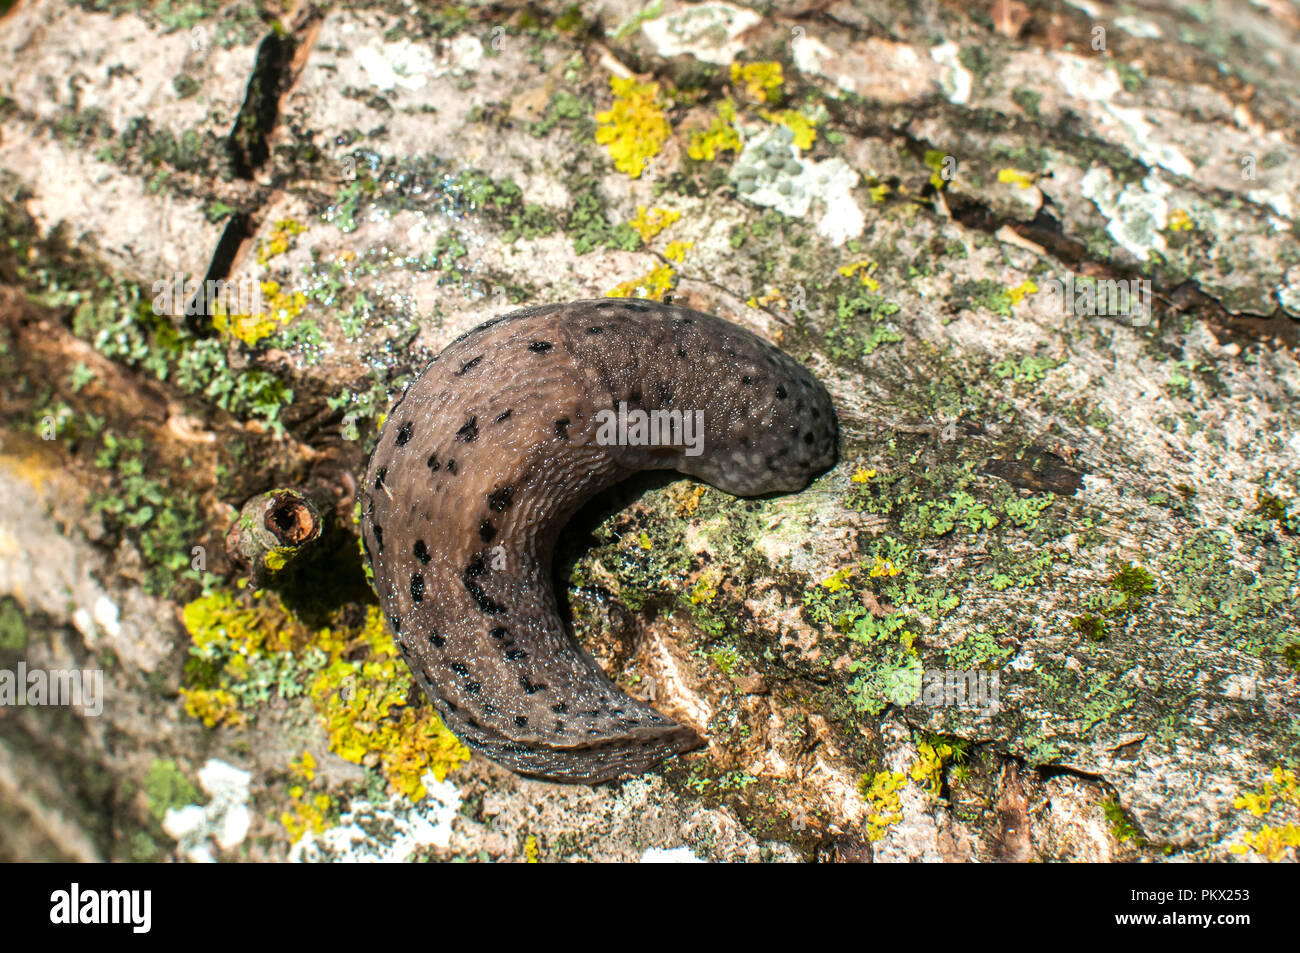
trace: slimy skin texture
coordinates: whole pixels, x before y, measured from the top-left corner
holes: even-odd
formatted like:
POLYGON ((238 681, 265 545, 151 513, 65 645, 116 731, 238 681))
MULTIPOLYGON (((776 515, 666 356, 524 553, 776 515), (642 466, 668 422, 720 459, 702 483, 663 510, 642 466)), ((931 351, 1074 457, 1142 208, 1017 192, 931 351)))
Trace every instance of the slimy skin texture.
POLYGON ((682 307, 629 299, 605 299, 529 308, 486 322, 453 342, 414 380, 386 418, 364 481, 362 532, 379 600, 407 663, 447 726, 467 745, 519 773, 555 780, 593 783, 643 772, 662 759, 701 745, 698 734, 624 693, 569 636, 557 611, 551 576, 552 550, 559 532, 582 503, 640 469, 676 469, 740 497, 800 489, 835 462, 838 430, 828 393, 807 371, 771 344, 732 323, 682 307), (703 453, 689 457, 681 446, 604 446, 597 442, 599 411, 616 409, 621 401, 631 409, 704 411, 703 453))

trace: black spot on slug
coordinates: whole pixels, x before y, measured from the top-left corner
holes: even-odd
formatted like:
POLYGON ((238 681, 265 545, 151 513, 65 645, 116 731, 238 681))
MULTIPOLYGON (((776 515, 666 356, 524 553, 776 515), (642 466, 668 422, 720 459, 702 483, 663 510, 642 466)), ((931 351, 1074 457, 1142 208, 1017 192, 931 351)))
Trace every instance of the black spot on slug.
POLYGON ((476 420, 476 416, 471 416, 466 424, 463 425, 456 433, 457 438, 464 442, 471 442, 477 438, 478 432, 476 420))
POLYGON ((533 341, 529 346, 529 350, 534 353, 543 353, 550 350, 553 347, 551 343, 544 341, 533 341))
POLYGON ((478 533, 481 539, 485 542, 490 542, 496 535, 496 530, 489 521, 484 520, 479 524, 478 533))
POLYGON ((506 420, 511 416, 512 410, 508 409, 500 414, 494 419, 494 423, 500 423, 506 420))
POLYGON ((554 428, 555 435, 562 439, 568 439, 568 427, 571 421, 566 417, 555 421, 554 428))
POLYGON ((518 727, 525 727, 528 723, 528 719, 526 716, 518 715, 514 717, 514 724, 518 727))
POLYGON ((504 627, 494 627, 489 633, 491 637, 498 639, 503 639, 508 633, 508 629, 504 627))
POLYGON ((410 591, 412 599, 415 603, 422 603, 425 585, 423 577, 419 572, 412 574, 410 586, 410 591))
POLYGON ((462 580, 467 590, 481 611, 488 615, 505 614, 506 609, 488 597, 476 579, 487 571, 480 556, 476 556, 463 573, 462 580))
POLYGON ((467 372, 477 366, 482 360, 485 355, 482 354, 464 363, 458 371, 454 372, 456 376, 462 376, 467 372))
POLYGON ((429 636, 430 643, 436 647, 441 648, 445 647, 446 643, 445 637, 436 633, 434 633, 429 636))
POLYGON ((784 400, 788 398, 788 392, 783 385, 778 385, 776 392, 777 399, 784 400))
POLYGON ((525 650, 519 649, 513 649, 505 653, 506 660, 515 661, 526 658, 528 654, 525 650))
POLYGON ((530 695, 547 689, 546 684, 535 683, 531 682, 526 676, 521 676, 519 681, 520 685, 524 690, 525 694, 530 695))
POLYGON ((428 457, 427 464, 428 468, 432 471, 437 471, 440 467, 439 461, 437 459, 437 454, 433 453, 428 457))
POLYGON ((453 672, 460 675, 464 675, 468 674, 468 667, 462 663, 454 662, 449 664, 449 666, 453 672))
POLYGON ((426 544, 423 540, 417 540, 413 547, 413 553, 418 560, 422 563, 427 564, 431 561, 431 556, 426 544))
POLYGON ((511 506, 512 487, 507 486, 496 490, 489 496, 489 506, 493 511, 502 512, 511 506))
POLYGON ((387 473, 387 467, 381 467, 376 471, 376 475, 374 483, 374 489, 377 491, 383 488, 387 473))
POLYGON ((413 430, 411 422, 408 421, 401 426, 395 439, 396 446, 400 447, 405 445, 411 438, 413 430))
POLYGON ((446 469, 449 474, 455 475, 458 471, 456 461, 453 459, 449 459, 446 465, 446 469))

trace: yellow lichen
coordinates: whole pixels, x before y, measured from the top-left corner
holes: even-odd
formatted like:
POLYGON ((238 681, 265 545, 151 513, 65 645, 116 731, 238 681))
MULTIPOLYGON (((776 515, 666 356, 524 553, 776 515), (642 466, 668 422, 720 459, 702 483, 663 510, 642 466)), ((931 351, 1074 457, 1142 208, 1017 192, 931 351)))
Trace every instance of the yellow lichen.
POLYGON ((1264 826, 1257 831, 1244 834, 1245 844, 1231 845, 1230 850, 1234 853, 1243 854, 1252 849, 1271 862, 1277 862, 1286 858, 1288 849, 1300 848, 1300 826, 1288 823, 1281 826, 1264 826))
POLYGON ((717 596, 716 581, 712 573, 706 570, 698 580, 691 593, 690 600, 692 604, 697 604, 710 602, 717 596))
POLYGON ((607 292, 606 297, 634 297, 660 299, 673 288, 676 272, 670 265, 658 265, 644 276, 624 282, 607 292))
POLYGON ((1003 168, 998 171, 997 176, 997 182, 1004 184, 1013 184, 1021 188, 1028 188, 1034 185, 1034 179, 1028 174, 1012 168, 1003 168))
POLYGON ((957 754, 957 750, 950 744, 942 742, 922 742, 917 746, 919 756, 910 769, 910 777, 922 786, 932 798, 938 799, 941 795, 943 766, 957 754))
POLYGON ((793 144, 802 151, 806 151, 813 146, 816 136, 816 121, 795 110, 784 110, 778 113, 764 111, 760 114, 770 121, 784 125, 790 129, 793 134, 793 144))
POLYGON ((246 719, 240 712, 238 699, 230 692, 218 689, 199 689, 191 690, 183 688, 179 691, 184 700, 184 709, 187 714, 202 721, 206 727, 213 728, 219 725, 236 726, 244 724, 246 719))
POLYGON ((681 218, 681 212, 660 208, 649 209, 645 206, 638 206, 637 215, 628 225, 639 234, 643 243, 647 243, 654 237, 666 228, 681 218))
POLYGON ((1034 294, 1039 290, 1038 286, 1031 280, 1027 280, 1014 287, 1008 288, 1007 294, 1013 307, 1021 302, 1026 296, 1034 294))
POLYGON ((409 672, 384 628, 379 609, 370 607, 365 625, 355 642, 369 647, 368 655, 362 662, 336 655, 311 686, 311 697, 325 720, 331 750, 348 761, 379 769, 395 789, 415 802, 426 796, 422 778, 428 772, 441 782, 449 770, 469 759, 469 752, 428 707, 413 709, 406 704, 411 685, 409 672))
POLYGON ((529 834, 525 841, 524 848, 525 863, 539 863, 539 856, 540 852, 536 836, 529 834))
POLYGON ((772 61, 741 64, 733 62, 730 72, 731 82, 736 85, 743 84, 750 97, 762 102, 771 102, 780 98, 780 90, 784 81, 782 63, 772 61))
MULTIPOLYGON (((255 669, 265 677, 269 665, 277 684, 300 691, 303 680, 325 725, 331 751, 347 760, 379 770, 395 790, 416 801, 426 794, 421 779, 427 772, 442 781, 449 770, 469 759, 469 753, 428 706, 409 707, 412 678, 385 629, 379 608, 370 606, 363 626, 332 626, 313 631, 302 625, 273 597, 265 597, 264 590, 241 600, 225 590, 191 601, 182 614, 193 641, 195 658, 217 683, 184 690, 186 711, 209 726, 244 723, 243 706, 257 702, 243 699, 255 669), (294 666, 298 659, 315 660, 309 667, 294 666)), ((293 770, 307 781, 315 774, 315 760, 306 752, 293 770)))
POLYGON ((891 577, 900 574, 902 570, 896 566, 891 560, 883 558, 877 555, 869 574, 872 578, 891 577))
POLYGON ((878 267, 878 263, 869 259, 863 259, 838 268, 840 274, 846 277, 852 277, 857 274, 861 284, 872 291, 877 291, 880 287, 879 282, 871 275, 878 267))
POLYGON ((297 841, 309 830, 318 835, 332 825, 333 815, 337 813, 337 805, 333 798, 323 792, 307 797, 301 786, 296 786, 290 790, 291 810, 282 812, 280 820, 287 830, 292 841, 297 841))
POLYGON ((693 241, 682 241, 678 240, 669 243, 664 252, 664 256, 670 260, 680 263, 684 261, 686 252, 693 248, 693 241))
POLYGON ((734 125, 736 114, 735 102, 727 98, 718 107, 717 113, 708 128, 691 134, 688 146, 688 156, 697 161, 713 161, 720 152, 728 150, 738 153, 742 144, 740 136, 734 125))
POLYGON ((283 219, 276 222, 270 236, 259 243, 256 255, 258 263, 264 266, 268 264, 271 259, 287 251, 291 246, 291 238, 299 234, 305 230, 305 226, 292 219, 283 219))
POLYGON ((848 588, 848 579, 854 574, 855 570, 853 567, 846 567, 837 571, 827 578, 822 580, 820 584, 825 588, 831 592, 838 592, 848 588))
MULTIPOLYGON (((1294 771, 1279 766, 1274 767, 1271 778, 1258 791, 1244 791, 1232 802, 1237 809, 1247 811, 1256 818, 1263 817, 1275 811, 1294 813, 1300 806, 1300 784, 1294 771)), ((1251 849, 1273 863, 1285 859, 1289 850, 1300 847, 1300 829, 1294 821, 1287 820, 1279 824, 1269 824, 1244 835, 1244 843, 1232 845, 1229 850, 1242 855, 1251 849)))
POLYGON ((771 288, 769 291, 761 296, 750 296, 746 301, 747 306, 754 309, 765 308, 774 304, 778 304, 784 308, 788 303, 779 289, 771 288))
POLYGON ((864 484, 878 475, 876 469, 864 469, 860 468, 855 471, 850 480, 855 483, 864 484))
POLYGON ((859 792, 871 808, 867 818, 867 837, 870 842, 876 842, 884 837, 888 828, 902 820, 902 809, 900 792, 907 783, 907 776, 901 772, 880 771, 869 780, 865 775, 859 785, 859 792))
POLYGON ((886 183, 880 183, 869 188, 868 193, 873 203, 878 204, 882 204, 890 190, 890 186, 886 183))
POLYGON ((616 168, 634 178, 639 177, 650 159, 658 154, 671 133, 671 128, 659 103, 659 85, 653 82, 641 84, 630 78, 611 77, 610 83, 615 99, 610 109, 597 114, 596 118, 599 125, 595 135, 596 142, 607 147, 616 168))
POLYGON ((1174 209, 1168 214, 1167 229, 1171 231, 1185 231, 1190 230, 1194 227, 1194 223, 1186 211, 1182 209, 1174 209))
MULTIPOLYGON (((250 346, 272 335, 299 315, 306 304, 306 294, 299 292, 285 292, 277 281, 260 281, 260 291, 265 308, 255 307, 247 313, 228 313, 220 300, 214 302, 212 319, 214 328, 221 334, 235 338, 250 346)), ((255 258, 264 267, 275 257, 289 250, 295 237, 305 230, 305 226, 292 219, 284 219, 277 222, 270 236, 259 243, 255 258)))

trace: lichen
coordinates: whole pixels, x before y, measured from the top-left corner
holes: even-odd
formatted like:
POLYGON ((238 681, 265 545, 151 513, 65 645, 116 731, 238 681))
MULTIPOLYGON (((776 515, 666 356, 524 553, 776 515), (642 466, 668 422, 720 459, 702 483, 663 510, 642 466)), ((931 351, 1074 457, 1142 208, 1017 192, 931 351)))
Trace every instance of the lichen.
POLYGON ((742 140, 735 126, 737 115, 735 102, 727 99, 718 104, 717 112, 706 129, 693 132, 690 137, 687 151, 691 159, 698 161, 714 161, 720 153, 725 151, 740 152, 742 140))
POLYGON ((182 614, 193 641, 187 667, 186 710, 209 726, 248 722, 273 695, 290 700, 307 693, 322 719, 331 750, 344 759, 379 771, 394 789, 414 801, 424 796, 423 775, 430 772, 440 781, 470 755, 427 706, 410 706, 411 677, 384 625, 378 607, 370 606, 361 625, 348 625, 337 619, 328 627, 312 630, 287 611, 279 599, 263 590, 239 598, 224 589, 189 603, 182 614))
POLYGON ((595 142, 607 147, 615 168, 633 178, 639 178, 649 161, 658 154, 671 134, 671 127, 660 105, 660 90, 657 82, 641 84, 630 78, 611 77, 610 86, 615 98, 610 109, 597 114, 598 127, 595 134, 595 142))
POLYGON ((1300 785, 1294 771, 1278 765, 1273 768, 1271 777, 1256 791, 1243 791, 1232 803, 1236 809, 1245 811, 1255 818, 1276 816, 1273 822, 1243 834, 1243 843, 1230 845, 1231 853, 1242 854, 1252 851, 1274 863, 1293 856, 1300 847, 1300 824, 1296 823, 1296 813, 1300 808, 1300 785))
POLYGON ((660 300, 674 287, 677 273, 670 265, 662 264, 655 267, 645 275, 619 284, 605 293, 607 297, 636 297, 660 300))
POLYGON ((730 78, 733 85, 742 85, 749 96, 757 101, 766 103, 779 101, 784 80, 782 63, 774 61, 739 64, 733 63, 730 69, 730 78))
POLYGON ((902 772, 880 771, 869 777, 864 775, 859 785, 859 792, 868 805, 869 811, 867 818, 867 839, 873 843, 883 839, 889 828, 902 821, 902 808, 900 792, 907 784, 907 775, 902 772))

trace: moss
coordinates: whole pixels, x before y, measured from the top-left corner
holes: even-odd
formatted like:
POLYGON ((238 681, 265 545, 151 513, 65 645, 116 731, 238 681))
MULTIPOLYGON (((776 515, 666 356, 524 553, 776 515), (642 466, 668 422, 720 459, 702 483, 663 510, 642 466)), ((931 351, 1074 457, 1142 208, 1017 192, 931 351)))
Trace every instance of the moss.
POLYGON ((1013 102, 1026 113, 1029 118, 1034 120, 1038 119, 1042 96, 1041 92, 1025 88, 1019 88, 1012 91, 1011 96, 1013 102))
POLYGON ((0 652, 25 652, 27 645, 28 635, 25 617, 19 605, 9 596, 0 597, 0 652))
POLYGON ((899 306, 878 295, 863 292, 851 295, 840 295, 837 302, 835 323, 825 336, 826 354, 835 361, 856 366, 861 359, 869 356, 883 345, 903 341, 903 336, 892 328, 887 319, 899 311, 899 306))
POLYGON ((102 514, 108 531, 134 538, 145 565, 145 588, 156 595, 174 591, 179 580, 198 582, 202 575, 191 566, 191 551, 195 540, 202 538, 206 527, 193 500, 170 489, 171 477, 155 464, 149 463, 142 440, 118 436, 107 430, 101 434, 101 446, 95 457, 95 467, 109 472, 109 486, 96 490, 91 497, 91 512, 102 514))
POLYGON ((1101 641, 1106 637, 1107 629, 1104 619, 1094 615, 1081 615, 1074 617, 1071 621, 1071 628, 1091 641, 1101 641))
POLYGON ((641 245, 640 236, 626 223, 615 225, 611 223, 607 215, 605 202, 600 193, 598 179, 592 174, 573 174, 565 181, 571 195, 571 208, 563 228, 571 238, 575 253, 581 255, 598 248, 605 248, 628 251, 634 250, 641 245))
POLYGON ((582 123, 591 112, 592 107, 590 102, 572 93, 561 90, 554 94, 548 104, 546 112, 541 120, 528 126, 529 134, 539 138, 547 135, 558 126, 573 127, 579 138, 588 139, 594 135, 594 127, 589 131, 582 127, 582 123))
POLYGON ((197 787, 187 779, 173 760, 153 759, 142 785, 149 813, 158 821, 162 821, 168 809, 199 803, 203 800, 197 787))
POLYGON ((1148 842, 1116 799, 1110 798, 1101 802, 1102 811, 1110 827, 1112 834, 1120 844, 1130 844, 1137 848, 1145 848, 1148 842))

